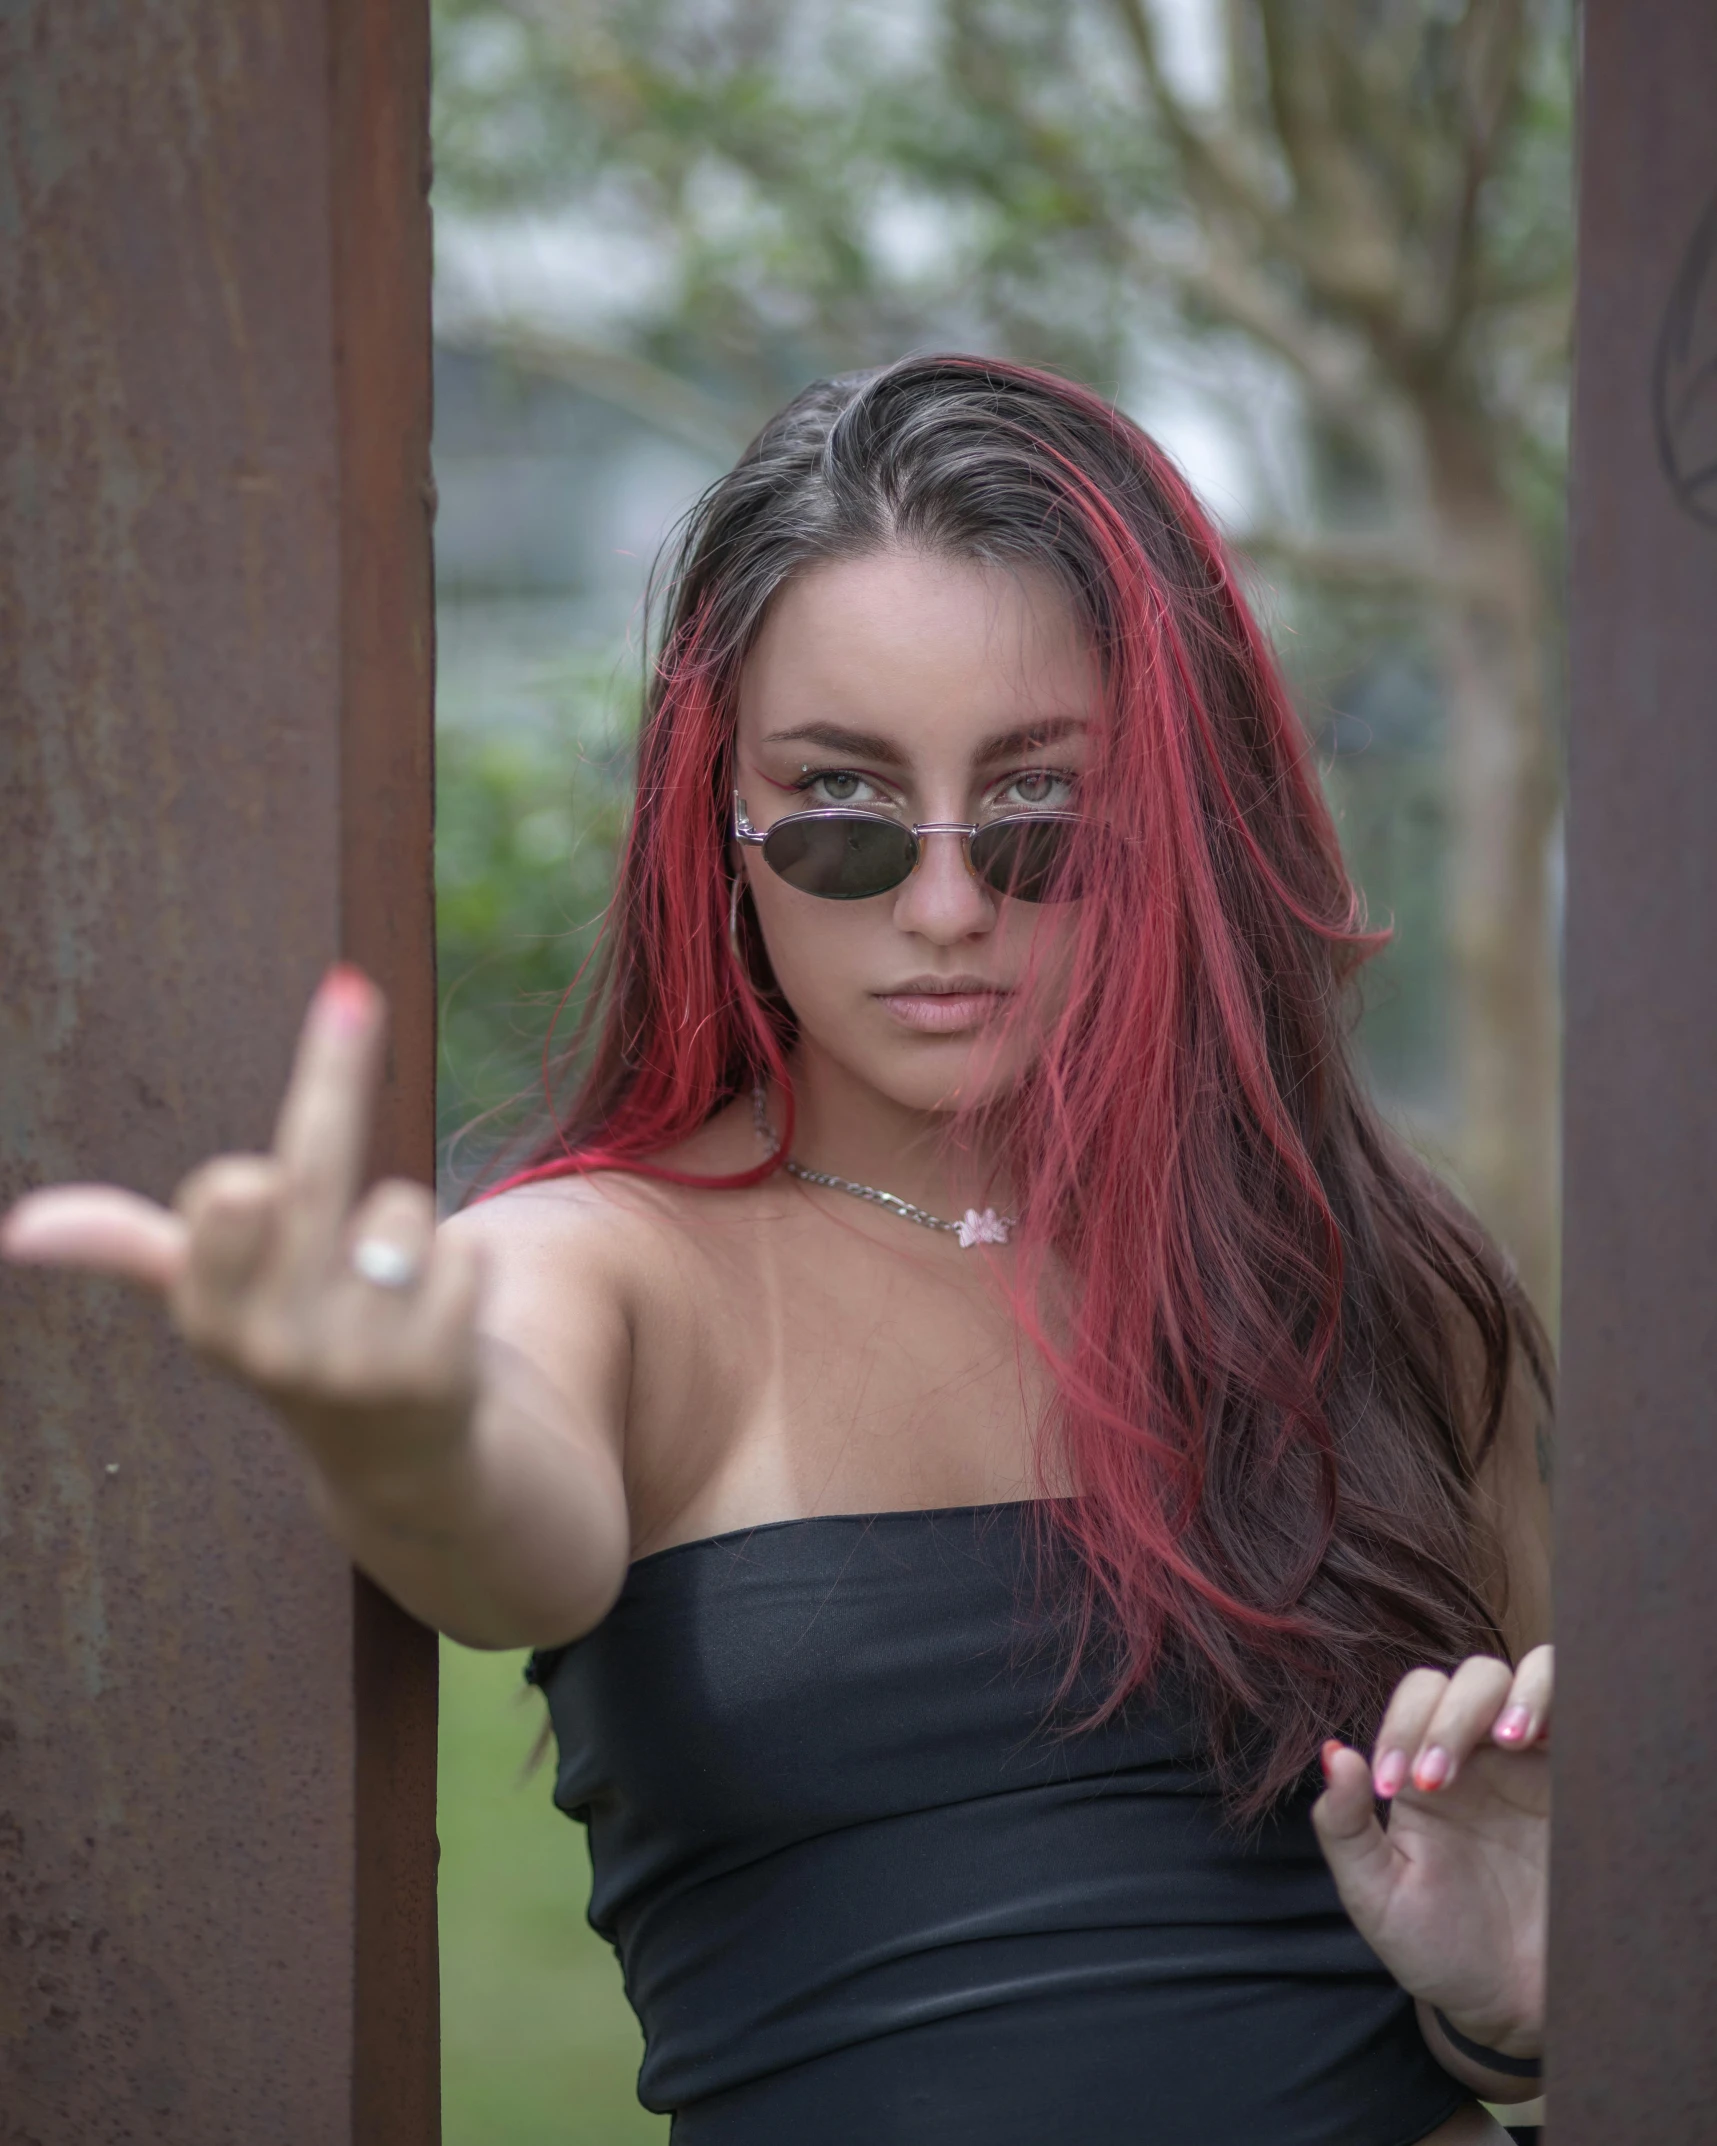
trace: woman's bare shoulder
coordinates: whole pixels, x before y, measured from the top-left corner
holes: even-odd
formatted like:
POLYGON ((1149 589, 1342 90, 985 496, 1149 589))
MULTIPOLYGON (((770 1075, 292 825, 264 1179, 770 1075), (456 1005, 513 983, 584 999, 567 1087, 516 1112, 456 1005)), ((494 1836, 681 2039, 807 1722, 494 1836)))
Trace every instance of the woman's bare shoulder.
POLYGON ((442 1227, 480 1243, 492 1259, 570 1261, 617 1270, 641 1261, 652 1267, 718 1214, 736 1220, 752 1203, 753 1188, 679 1182, 680 1178, 718 1180, 745 1172, 760 1159, 748 1106, 732 1105, 683 1142, 650 1158, 649 1170, 593 1169, 540 1178, 471 1203, 447 1219, 442 1227))
MULTIPOLYGON (((542 1178, 475 1201, 441 1224, 477 1245, 486 1270, 484 1326, 490 1336, 526 1355, 568 1391, 606 1390, 616 1396, 617 1423, 642 1365, 703 1365, 716 1307, 742 1302, 756 1244, 751 1189, 705 1189, 631 1171, 607 1169, 542 1178)), ((693 1178, 729 1176, 757 1158, 753 1147, 737 1162, 733 1136, 709 1129, 652 1162, 693 1178)))

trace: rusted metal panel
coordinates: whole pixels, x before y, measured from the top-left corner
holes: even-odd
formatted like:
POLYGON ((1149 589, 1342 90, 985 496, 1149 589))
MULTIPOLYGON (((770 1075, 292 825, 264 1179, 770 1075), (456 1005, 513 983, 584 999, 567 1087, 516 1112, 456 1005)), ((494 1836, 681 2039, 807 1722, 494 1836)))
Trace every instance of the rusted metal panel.
POLYGON ((1554 2146, 1697 2146, 1717 2127, 1717 1831, 1711 1826, 1717 1743, 1717 1081, 1717 319, 1717 11, 1708 0, 1589 0, 1585 10, 1572 562, 1573 676, 1567 996, 1564 1408, 1556 1480, 1559 1678, 1555 1757, 1549 2108, 1554 2146))
MULTIPOLYGON (((343 564, 341 934, 343 951, 389 985, 390 1039, 372 1162, 374 1172, 434 1182, 436 1022, 433 875, 433 586, 430 554, 432 343, 428 223, 430 54, 428 0, 335 0, 330 14, 343 564)), ((439 2136, 439 2001, 435 1887, 436 1639, 360 1576, 354 1582, 357 1750, 353 2136, 360 2146, 431 2146, 439 2136)))
MULTIPOLYGON (((322 966, 344 947, 382 976, 399 1011, 380 1167, 429 1175, 432 993, 429 931, 426 233, 421 181, 424 9, 401 1, 18 0, 0 16, 0 1200, 44 1179, 109 1176, 161 1196, 205 1152, 266 1141, 298 1016, 322 966)), ((0 2141, 63 2146, 433 2141, 433 1656, 428 1639, 352 1579, 307 1515, 293 1463, 264 1412, 187 1361, 152 1310, 109 1285, 4 1269, 0 1295, 0 2141)))

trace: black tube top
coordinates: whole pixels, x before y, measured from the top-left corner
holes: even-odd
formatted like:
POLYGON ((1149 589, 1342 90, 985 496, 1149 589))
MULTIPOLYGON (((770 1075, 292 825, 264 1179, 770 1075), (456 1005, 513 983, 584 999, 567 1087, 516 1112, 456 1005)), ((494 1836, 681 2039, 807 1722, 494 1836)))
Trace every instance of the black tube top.
POLYGON ((1070 1735, 1049 1720, 1062 1664, 1034 1635, 1030 1507, 993 1506, 785 1522, 679 1546, 637 1561, 610 1616, 587 1637, 532 1660, 559 1742, 555 1803, 588 1826, 594 1872, 591 1923, 616 1946, 647 2043, 638 2091, 646 2107, 675 2113, 674 2146, 1403 2146, 1424 2137, 1468 2097, 1425 2049, 1409 2002, 1344 1916, 1309 1823, 1310 1785, 1263 1832, 1243 1840, 1227 1829, 1174 1706, 1137 1707, 1099 1731, 1070 1735))

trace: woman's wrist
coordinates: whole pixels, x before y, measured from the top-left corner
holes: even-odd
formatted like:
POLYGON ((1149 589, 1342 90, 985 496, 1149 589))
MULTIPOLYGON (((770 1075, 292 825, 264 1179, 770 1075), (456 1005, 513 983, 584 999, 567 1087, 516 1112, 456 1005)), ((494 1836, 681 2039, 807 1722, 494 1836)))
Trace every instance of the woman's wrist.
POLYGON ((1449 2072, 1483 2099, 1497 2104, 1535 2100, 1542 2091, 1538 2032, 1524 2024, 1457 2012, 1448 2015, 1421 1997, 1414 2002, 1422 2033, 1433 2056, 1449 2072))
POLYGON ((414 1422, 402 1417, 394 1436, 372 1440, 369 1451, 307 1451, 313 1501, 321 1515, 340 1534, 383 1535, 446 1548, 481 1526, 484 1506, 479 1430, 470 1407, 423 1411, 414 1422))
POLYGON ((1487 2021, 1465 2021, 1433 2006, 1430 2014, 1452 2047, 1469 2060, 1513 2078, 1534 2079, 1542 2075, 1542 2033, 1487 2021))

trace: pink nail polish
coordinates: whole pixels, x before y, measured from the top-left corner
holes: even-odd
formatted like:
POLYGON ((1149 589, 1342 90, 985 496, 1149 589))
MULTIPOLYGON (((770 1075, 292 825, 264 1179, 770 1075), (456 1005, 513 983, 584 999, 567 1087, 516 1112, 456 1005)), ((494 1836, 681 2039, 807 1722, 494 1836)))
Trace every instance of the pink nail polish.
POLYGON ((1515 1705, 1506 1709, 1495 1724, 1494 1734, 1500 1741, 1517 1742, 1524 1738, 1530 1725, 1530 1710, 1522 1705, 1515 1705))
POLYGON ((375 993, 367 977, 352 964, 341 962, 333 965, 327 972, 317 993, 318 1014, 336 1034, 348 1036, 361 1032, 369 1020, 375 993))
POLYGON ((1408 1761, 1405 1753, 1399 1750, 1390 1750, 1378 1761, 1374 1776, 1375 1789, 1379 1796, 1387 1798, 1395 1795, 1405 1780, 1408 1761))
POLYGON ((1450 1772, 1449 1754, 1441 1747, 1432 1747, 1422 1754, 1415 1768, 1413 1777, 1415 1786, 1424 1791, 1434 1790, 1443 1784, 1450 1772))
POLYGON ((1343 1747, 1339 1740, 1331 1739, 1323 1743, 1320 1754, 1322 1769, 1326 1783, 1331 1777, 1333 1758, 1343 1747))

